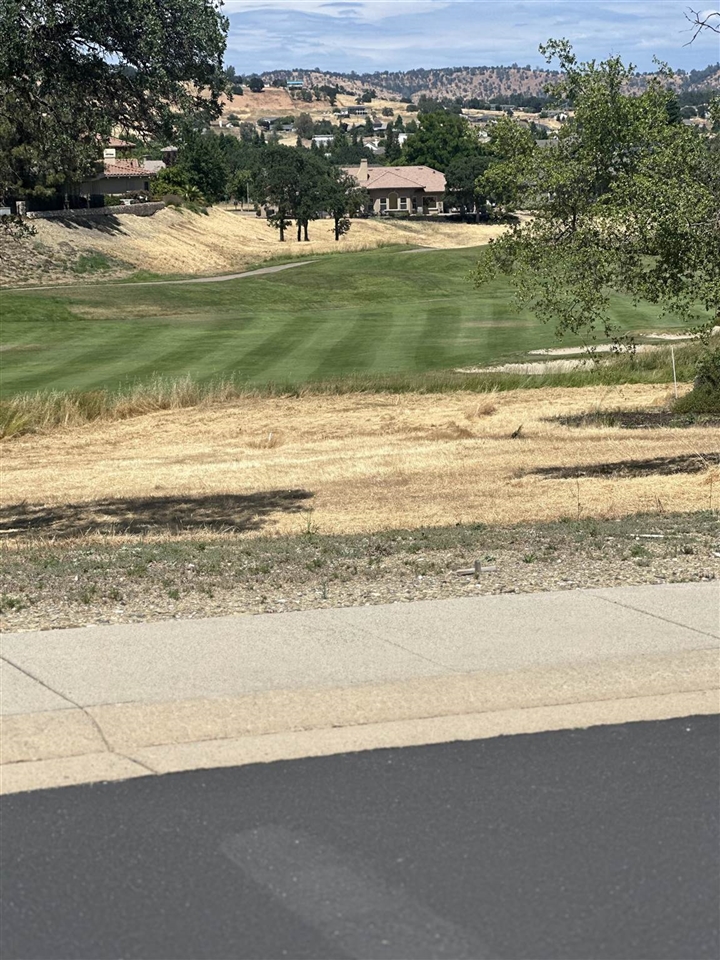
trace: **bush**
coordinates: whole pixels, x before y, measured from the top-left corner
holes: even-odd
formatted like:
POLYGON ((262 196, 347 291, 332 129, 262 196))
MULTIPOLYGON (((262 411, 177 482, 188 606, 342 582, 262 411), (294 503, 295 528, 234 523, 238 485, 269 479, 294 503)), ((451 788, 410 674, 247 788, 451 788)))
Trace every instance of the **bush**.
POLYGON ((720 348, 716 348, 702 355, 697 365, 693 388, 691 392, 678 400, 674 407, 676 412, 720 415, 720 348))

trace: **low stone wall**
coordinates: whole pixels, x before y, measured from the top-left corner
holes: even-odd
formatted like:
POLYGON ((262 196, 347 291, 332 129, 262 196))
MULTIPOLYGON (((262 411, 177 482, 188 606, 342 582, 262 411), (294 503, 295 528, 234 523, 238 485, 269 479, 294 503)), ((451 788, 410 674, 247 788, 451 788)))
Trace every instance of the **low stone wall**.
POLYGON ((91 208, 81 208, 68 210, 32 211, 26 214, 28 219, 60 219, 93 218, 121 215, 151 216, 166 205, 163 201, 125 205, 120 205, 91 208))

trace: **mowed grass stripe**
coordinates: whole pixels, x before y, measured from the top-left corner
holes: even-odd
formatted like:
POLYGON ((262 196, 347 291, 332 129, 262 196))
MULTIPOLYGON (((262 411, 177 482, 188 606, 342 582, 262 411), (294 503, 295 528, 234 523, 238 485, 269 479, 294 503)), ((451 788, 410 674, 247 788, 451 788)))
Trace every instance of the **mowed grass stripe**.
MULTIPOLYGON (((552 328, 515 309, 509 284, 500 280, 475 291, 469 278, 479 250, 437 250, 415 255, 376 250, 332 256, 294 271, 222 283, 118 288, 97 284, 69 289, 0 293, 0 314, 10 321, 3 325, 3 343, 43 344, 43 350, 13 352, 10 373, 6 363, 1 389, 5 396, 30 389, 107 387, 112 389, 160 374, 171 378, 189 375, 204 380, 228 373, 255 384, 270 382, 295 383, 350 374, 412 373, 520 359, 530 350, 557 345, 552 328), (78 320, 73 308, 86 317, 78 320)), ((617 322, 626 330, 668 329, 652 306, 637 308, 626 298, 614 297, 610 308, 617 322)), ((580 345, 578 337, 567 337, 564 345, 580 345)))
POLYGON ((324 353, 320 362, 311 369, 309 378, 316 380, 376 370, 383 365, 378 363, 378 355, 393 323, 392 311, 374 312, 365 311, 345 324, 343 336, 335 341, 324 353))
POLYGON ((298 371, 298 377, 288 376, 294 368, 292 360, 294 354, 323 324, 323 318, 309 317, 304 313, 298 314, 290 313, 290 316, 277 326, 252 349, 248 351, 238 350, 238 371, 252 381, 268 381, 276 379, 304 379, 298 371))
MULTIPOLYGON (((156 345, 159 349, 148 351, 129 369, 129 376, 134 381, 139 382, 158 374, 163 374, 170 370, 180 369, 185 373, 201 374, 198 365, 202 368, 209 345, 213 342, 212 328, 205 324, 188 326, 184 324, 173 327, 166 327, 166 335, 159 339, 156 345)), ((226 332, 221 328, 221 335, 226 332)))
MULTIPOLYGON (((114 379, 109 370, 113 356, 117 356, 119 368, 124 373, 132 362, 133 351, 129 349, 128 332, 118 327, 106 329, 100 343, 91 329, 74 330, 76 323, 70 323, 65 342, 59 341, 43 351, 42 360, 30 370, 22 355, 15 355, 18 361, 9 371, 4 364, 2 389, 8 394, 35 389, 38 379, 42 384, 42 389, 53 390, 90 389, 98 382, 104 383, 114 379)), ((138 329, 136 338, 143 342, 156 339, 157 332, 151 328, 144 330, 138 329)))

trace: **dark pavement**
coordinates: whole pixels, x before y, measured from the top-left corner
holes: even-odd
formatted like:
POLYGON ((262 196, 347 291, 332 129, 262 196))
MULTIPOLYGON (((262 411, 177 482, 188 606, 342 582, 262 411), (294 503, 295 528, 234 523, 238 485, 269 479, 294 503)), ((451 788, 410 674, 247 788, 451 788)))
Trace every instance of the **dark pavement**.
POLYGON ((720 762, 719 717, 698 717, 283 762, 12 795, 2 801, 2 960, 85 958, 214 958, 457 958, 549 958, 718 959, 720 762))

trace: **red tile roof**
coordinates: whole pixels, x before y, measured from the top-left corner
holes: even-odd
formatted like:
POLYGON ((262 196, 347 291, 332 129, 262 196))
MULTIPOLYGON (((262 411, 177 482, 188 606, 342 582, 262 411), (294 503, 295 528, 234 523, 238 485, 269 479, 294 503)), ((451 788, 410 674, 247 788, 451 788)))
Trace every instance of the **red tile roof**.
POLYGON ((116 159, 104 161, 102 174, 106 177, 126 177, 131 176, 144 177, 149 177, 154 176, 157 171, 144 166, 145 165, 135 159, 116 159))

